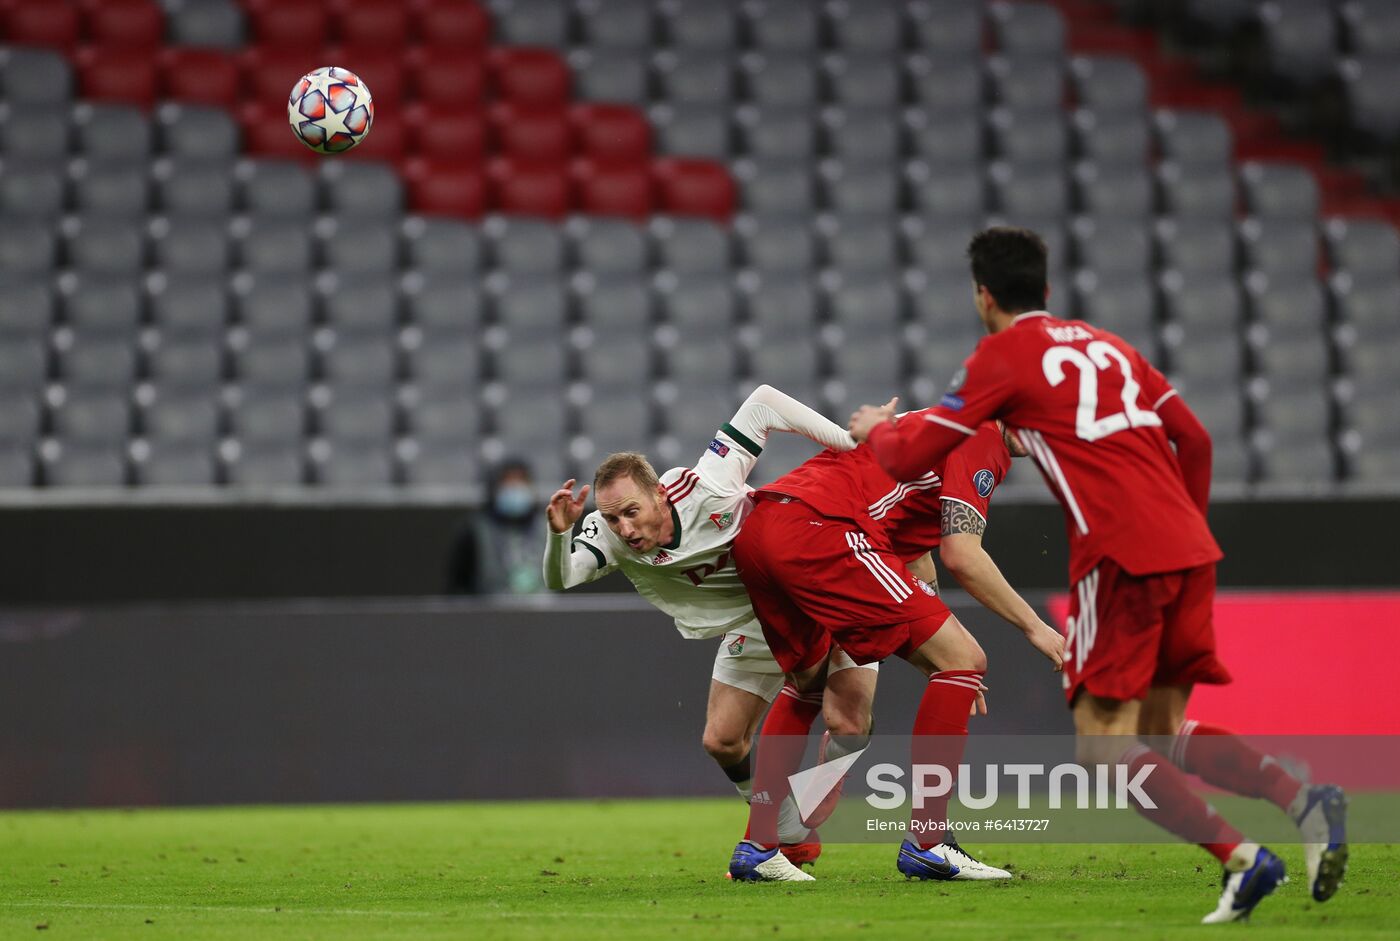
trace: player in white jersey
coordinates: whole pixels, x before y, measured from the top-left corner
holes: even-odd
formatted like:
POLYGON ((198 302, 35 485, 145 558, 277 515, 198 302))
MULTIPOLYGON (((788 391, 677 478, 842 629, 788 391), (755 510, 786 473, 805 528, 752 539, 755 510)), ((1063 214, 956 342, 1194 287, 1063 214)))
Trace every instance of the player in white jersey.
MULTIPOLYGON (((782 709, 820 709, 832 738, 859 739, 868 735, 877 664, 859 667, 837 647, 831 655, 825 693, 803 694, 784 684, 783 672, 772 656, 730 556, 730 544, 753 506, 746 481, 772 431, 798 432, 830 450, 849 450, 855 446, 847 432, 809 407, 765 384, 756 389, 716 435, 693 468, 676 468, 658 476, 643 456, 629 451, 610 456, 600 467, 593 483, 598 510, 588 515, 578 535, 570 537, 590 492, 587 484, 575 496, 572 479, 552 497, 548 509, 550 529, 544 562, 544 580, 551 589, 571 588, 621 569, 642 596, 674 619, 677 630, 687 639, 721 638, 713 672, 703 744, 746 800, 752 799, 751 745, 759 722, 770 702, 780 722, 782 709)), ((786 852, 770 861, 771 879, 810 879, 789 861, 808 862, 820 851, 790 803, 784 805, 779 828, 786 852)))

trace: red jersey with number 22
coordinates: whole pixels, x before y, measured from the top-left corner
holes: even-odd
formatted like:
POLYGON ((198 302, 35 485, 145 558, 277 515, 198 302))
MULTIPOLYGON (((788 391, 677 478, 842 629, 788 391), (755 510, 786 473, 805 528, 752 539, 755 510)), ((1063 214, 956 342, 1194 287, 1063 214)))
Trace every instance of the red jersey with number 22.
POLYGON ((1064 508, 1069 539, 1071 581, 1078 581, 1106 556, 1134 575, 1175 571, 1218 561, 1222 556, 1202 513, 1188 494, 1178 463, 1155 409, 1176 393, 1164 376, 1122 338, 1083 322, 1058 320, 1044 311, 1019 315, 1007 329, 982 339, 937 407, 926 411, 915 425, 877 426, 869 440, 888 470, 899 471, 899 465, 924 466, 959 443, 959 434, 972 435, 980 422, 999 417, 1015 430, 1064 508))

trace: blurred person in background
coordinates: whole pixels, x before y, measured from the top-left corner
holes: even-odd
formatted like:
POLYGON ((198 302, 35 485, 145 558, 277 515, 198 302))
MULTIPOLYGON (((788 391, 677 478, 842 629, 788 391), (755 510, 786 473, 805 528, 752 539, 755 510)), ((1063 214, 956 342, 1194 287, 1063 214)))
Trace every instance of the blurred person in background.
POLYGON ((485 504, 463 527, 455 539, 450 563, 449 590, 454 593, 481 594, 529 594, 545 590, 538 558, 540 544, 544 541, 544 523, 535 491, 532 473, 525 460, 511 458, 499 464, 489 480, 485 504))

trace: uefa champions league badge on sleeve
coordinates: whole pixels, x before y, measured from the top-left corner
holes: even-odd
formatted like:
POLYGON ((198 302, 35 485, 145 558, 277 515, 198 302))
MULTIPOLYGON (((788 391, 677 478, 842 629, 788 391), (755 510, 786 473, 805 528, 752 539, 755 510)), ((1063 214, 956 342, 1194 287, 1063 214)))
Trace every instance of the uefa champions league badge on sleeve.
POLYGON ((709 450, 722 458, 728 455, 730 448, 719 439, 715 438, 709 443, 709 450))
POLYGON ((961 410, 965 404, 964 399, 957 394, 961 389, 966 379, 967 373, 966 366, 961 366, 951 379, 939 404, 943 407, 952 410, 961 410))
POLYGON ((987 469, 981 469, 974 475, 973 480, 977 493, 984 499, 990 496, 995 486, 995 477, 991 470, 987 469))

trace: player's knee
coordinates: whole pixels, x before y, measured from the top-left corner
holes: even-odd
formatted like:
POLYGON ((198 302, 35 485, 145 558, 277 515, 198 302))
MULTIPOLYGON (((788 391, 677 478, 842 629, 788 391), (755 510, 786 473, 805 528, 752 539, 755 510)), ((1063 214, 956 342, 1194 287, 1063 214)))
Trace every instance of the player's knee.
POLYGON ((832 737, 846 737, 855 738, 865 736, 870 728, 871 718, 869 709, 855 704, 834 703, 829 696, 823 708, 823 720, 832 737))
POLYGON ((748 753, 751 744, 741 732, 707 727, 702 735, 702 747, 722 767, 728 767, 737 763, 748 753))

